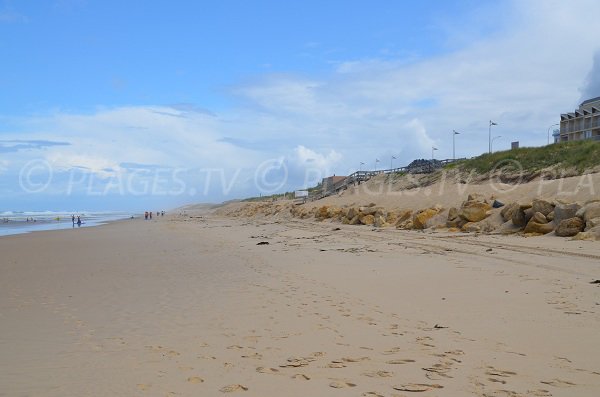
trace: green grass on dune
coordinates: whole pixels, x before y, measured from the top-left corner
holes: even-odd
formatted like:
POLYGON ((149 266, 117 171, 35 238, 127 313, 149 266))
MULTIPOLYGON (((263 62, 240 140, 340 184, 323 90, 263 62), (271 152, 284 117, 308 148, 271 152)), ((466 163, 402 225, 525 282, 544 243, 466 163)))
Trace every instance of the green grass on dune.
POLYGON ((526 147, 517 149, 486 154, 449 165, 448 168, 457 168, 470 171, 474 170, 481 175, 499 168, 509 171, 513 170, 538 171, 553 167, 565 169, 576 169, 579 173, 600 165, 600 142, 587 140, 559 143, 541 147, 526 147))

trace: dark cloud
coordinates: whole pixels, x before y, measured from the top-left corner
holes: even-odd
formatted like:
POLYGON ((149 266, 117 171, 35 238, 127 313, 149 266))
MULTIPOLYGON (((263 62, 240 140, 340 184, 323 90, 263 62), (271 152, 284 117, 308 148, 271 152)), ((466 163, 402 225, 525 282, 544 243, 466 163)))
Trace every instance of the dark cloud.
POLYGON ((592 68, 589 73, 586 79, 584 87, 582 90, 582 100, 586 100, 591 98, 600 97, 600 50, 595 53, 592 68))
POLYGON ((6 153, 17 152, 23 150, 38 150, 43 149, 47 147, 60 146, 68 146, 71 144, 67 142, 62 142, 42 140, 0 140, 0 153, 6 153))

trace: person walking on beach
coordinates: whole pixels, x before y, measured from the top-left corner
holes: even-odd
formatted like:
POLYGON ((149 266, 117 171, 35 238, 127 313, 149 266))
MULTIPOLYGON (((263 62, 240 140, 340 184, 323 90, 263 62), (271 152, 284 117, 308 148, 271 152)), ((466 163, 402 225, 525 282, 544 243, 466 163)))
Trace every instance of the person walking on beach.
POLYGON ((77 216, 77 223, 78 227, 80 227, 82 223, 80 216, 77 216))
POLYGON ((152 217, 152 213, 150 210, 149 214, 149 218, 151 221, 152 217))
POLYGON ((145 211, 144 217, 145 215, 145 220, 148 220, 148 211, 145 211))
POLYGON ((72 215, 72 223, 74 227, 75 224, 75 215, 72 215))

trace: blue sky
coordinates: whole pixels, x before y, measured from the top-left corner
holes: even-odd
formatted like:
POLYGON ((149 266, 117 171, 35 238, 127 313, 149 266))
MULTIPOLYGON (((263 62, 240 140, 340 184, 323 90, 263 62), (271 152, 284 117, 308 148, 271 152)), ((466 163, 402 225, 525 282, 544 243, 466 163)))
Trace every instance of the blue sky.
POLYGON ((490 118, 497 122, 498 148, 507 148, 513 139, 525 145, 544 145, 548 127, 596 89, 600 30, 592 13, 580 12, 594 7, 594 1, 453 1, 437 2, 377 1, 373 2, 189 1, 0 1, 0 193, 0 210, 144 209, 146 205, 169 207, 189 202, 214 201, 299 188, 329 174, 345 174, 358 168, 359 162, 388 164, 393 154, 398 165, 430 156, 432 146, 439 147, 436 157, 451 158, 451 130, 459 129, 458 156, 472 156, 487 150, 487 124, 490 118))

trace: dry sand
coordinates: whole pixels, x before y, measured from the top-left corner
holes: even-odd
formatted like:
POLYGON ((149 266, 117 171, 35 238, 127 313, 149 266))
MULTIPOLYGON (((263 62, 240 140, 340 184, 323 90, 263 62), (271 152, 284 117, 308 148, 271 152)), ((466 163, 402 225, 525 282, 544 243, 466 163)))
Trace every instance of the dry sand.
POLYGON ((0 238, 0 396, 214 396, 225 395, 264 396, 600 396, 600 285, 589 283, 600 278, 600 244, 549 237, 531 238, 424 233, 315 223, 291 220, 283 224, 265 220, 238 220, 202 215, 150 221, 132 220, 89 229, 46 232, 0 238))

